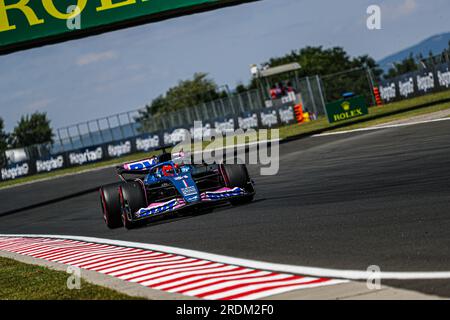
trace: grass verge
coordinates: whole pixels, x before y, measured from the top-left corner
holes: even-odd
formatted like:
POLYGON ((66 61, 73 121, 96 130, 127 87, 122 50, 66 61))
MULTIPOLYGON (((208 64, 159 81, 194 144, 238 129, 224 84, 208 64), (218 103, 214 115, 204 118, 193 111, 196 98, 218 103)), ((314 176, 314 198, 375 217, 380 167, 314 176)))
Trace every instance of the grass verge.
POLYGON ((369 123, 376 120, 377 124, 393 121, 391 117, 395 117, 395 119, 407 118, 411 116, 411 112, 423 110, 423 114, 433 112, 435 111, 429 107, 440 105, 440 108, 450 100, 450 91, 445 91, 439 93, 388 104, 382 106, 370 108, 369 115, 333 124, 329 124, 326 117, 320 117, 318 120, 300 125, 292 125, 280 128, 280 138, 283 139, 299 135, 313 134, 320 130, 327 131, 333 131, 345 127, 346 131, 352 126, 358 126, 359 128, 371 126, 376 122, 369 123))
POLYGON ((437 112, 446 110, 450 109, 450 103, 442 103, 444 104, 439 104, 432 106, 414 110, 405 112, 403 113, 372 120, 365 122, 352 125, 342 128, 336 130, 332 130, 331 132, 338 131, 358 129, 370 127, 385 124, 396 121, 406 119, 437 112))
MULTIPOLYGON (((362 117, 330 125, 325 117, 320 117, 318 120, 300 125, 296 124, 279 128, 280 139, 284 139, 292 137, 318 133, 326 131, 346 130, 367 127, 414 116, 442 110, 450 108, 448 100, 450 100, 450 90, 438 93, 406 100, 377 107, 370 108, 370 114, 362 117)), ((83 166, 64 169, 48 173, 44 173, 12 180, 0 182, 0 189, 20 184, 42 180, 70 174, 80 173, 84 171, 88 171, 93 169, 116 165, 121 163, 141 159, 161 152, 151 152, 149 153, 140 153, 120 158, 91 164, 83 166)))
POLYGON ((81 282, 81 290, 69 290, 67 287, 67 280, 69 275, 63 272, 48 269, 44 267, 27 264, 10 259, 0 257, 0 300, 131 300, 136 298, 128 296, 107 288, 91 284, 83 280, 81 282))

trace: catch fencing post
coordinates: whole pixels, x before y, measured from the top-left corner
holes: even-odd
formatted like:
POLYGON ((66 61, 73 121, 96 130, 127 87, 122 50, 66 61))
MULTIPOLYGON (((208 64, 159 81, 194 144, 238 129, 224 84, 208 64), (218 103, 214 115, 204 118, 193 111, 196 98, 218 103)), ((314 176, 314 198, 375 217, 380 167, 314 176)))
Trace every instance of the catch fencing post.
POLYGON ((122 139, 125 139, 125 136, 122 126, 119 114, 116 115, 116 116, 118 123, 120 132, 121 132, 122 139))
POLYGON ((222 107, 223 116, 227 115, 227 114, 224 103, 223 104, 223 99, 220 99, 221 109, 222 107))
POLYGON ((131 125, 131 129, 133 133, 133 135, 137 136, 136 135, 136 133, 133 121, 132 120, 130 114, 130 112, 127 112, 127 116, 129 121, 130 127, 131 125))
POLYGON ((88 129, 88 134, 90 138, 92 144, 95 144, 94 138, 90 129, 90 127, 89 122, 90 124, 89 120, 87 123, 86 121, 87 131, 88 129))
POLYGON ((80 129, 79 124, 76 124, 77 131, 79 139, 81 143, 82 147, 85 147, 84 141, 82 137, 80 129))
POLYGON ((73 143, 72 136, 71 138, 70 132, 68 128, 69 127, 64 128, 66 129, 67 135, 69 139, 70 143, 72 147, 72 149, 75 149, 75 147, 73 143))
POLYGON ((100 124, 99 119, 96 119, 96 121, 99 133, 100 133, 100 137, 102 141, 103 144, 105 141, 103 134, 103 132, 100 126, 100 124))
POLYGON ((317 74, 316 77, 316 79, 319 92, 322 104, 322 108, 324 112, 323 113, 328 116, 326 108, 326 104, 324 99, 322 87, 322 83, 320 78, 317 74))
POLYGON ((236 95, 238 96, 238 99, 241 111, 244 112, 245 112, 245 111, 242 99, 241 94, 236 95))
POLYGON ((202 103, 202 107, 204 110, 204 114, 206 114, 206 118, 209 119, 210 117, 210 115, 207 107, 205 102, 202 103))
POLYGON ((62 147, 62 151, 65 151, 64 144, 63 144, 60 132, 60 128, 58 128, 57 131, 58 138, 61 146, 62 147))
POLYGON ((111 140, 109 141, 114 141, 114 135, 110 124, 109 117, 106 117, 107 122, 109 130, 111 135, 111 140))
POLYGON ((314 113, 317 114, 317 108, 314 97, 312 93, 312 89, 311 84, 309 78, 310 77, 306 77, 307 85, 310 97, 310 99, 313 105, 314 113))
POLYGON ((371 93, 372 101, 372 105, 375 106, 376 106, 376 100, 374 91, 374 87, 372 75, 369 67, 366 67, 366 73, 369 84, 369 89, 371 93))

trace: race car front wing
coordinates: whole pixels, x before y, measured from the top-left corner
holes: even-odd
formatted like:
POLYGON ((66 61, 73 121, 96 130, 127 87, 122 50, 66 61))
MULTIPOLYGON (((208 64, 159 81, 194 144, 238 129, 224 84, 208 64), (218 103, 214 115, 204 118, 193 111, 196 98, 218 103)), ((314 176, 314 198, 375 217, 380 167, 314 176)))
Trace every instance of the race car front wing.
POLYGON ((176 198, 166 202, 162 203, 154 203, 150 204, 147 208, 141 208, 138 212, 134 213, 134 220, 139 220, 144 218, 148 218, 154 216, 158 216, 165 213, 173 212, 192 206, 197 206, 203 203, 209 203, 219 201, 223 201, 244 196, 249 195, 249 193, 243 189, 238 187, 234 188, 229 188, 225 187, 214 191, 210 191, 204 192, 200 194, 200 200, 196 202, 188 203, 182 198, 176 198))

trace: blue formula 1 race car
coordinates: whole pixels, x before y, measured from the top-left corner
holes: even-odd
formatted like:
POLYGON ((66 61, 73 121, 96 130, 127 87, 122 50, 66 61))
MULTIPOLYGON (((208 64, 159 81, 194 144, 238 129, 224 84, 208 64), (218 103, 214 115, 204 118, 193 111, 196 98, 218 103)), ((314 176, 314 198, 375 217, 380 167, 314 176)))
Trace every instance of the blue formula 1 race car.
POLYGON ((173 155, 165 153, 148 159, 121 165, 117 169, 121 182, 101 187, 99 191, 104 221, 108 227, 112 229, 122 227, 132 229, 144 221, 148 221, 155 217, 188 211, 192 212, 213 207, 226 201, 234 205, 239 205, 251 202, 255 194, 254 186, 245 165, 231 164, 199 164, 195 165, 185 164, 186 160, 184 154, 173 155))

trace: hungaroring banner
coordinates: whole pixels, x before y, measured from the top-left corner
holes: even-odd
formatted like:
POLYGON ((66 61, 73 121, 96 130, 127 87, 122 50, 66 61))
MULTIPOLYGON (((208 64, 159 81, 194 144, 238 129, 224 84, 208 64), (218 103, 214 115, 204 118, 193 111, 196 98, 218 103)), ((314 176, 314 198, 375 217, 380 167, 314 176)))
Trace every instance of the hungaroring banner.
POLYGON ((140 24, 161 20, 192 13, 256 0, 0 0, 0 54, 41 45, 58 42, 140 24))

